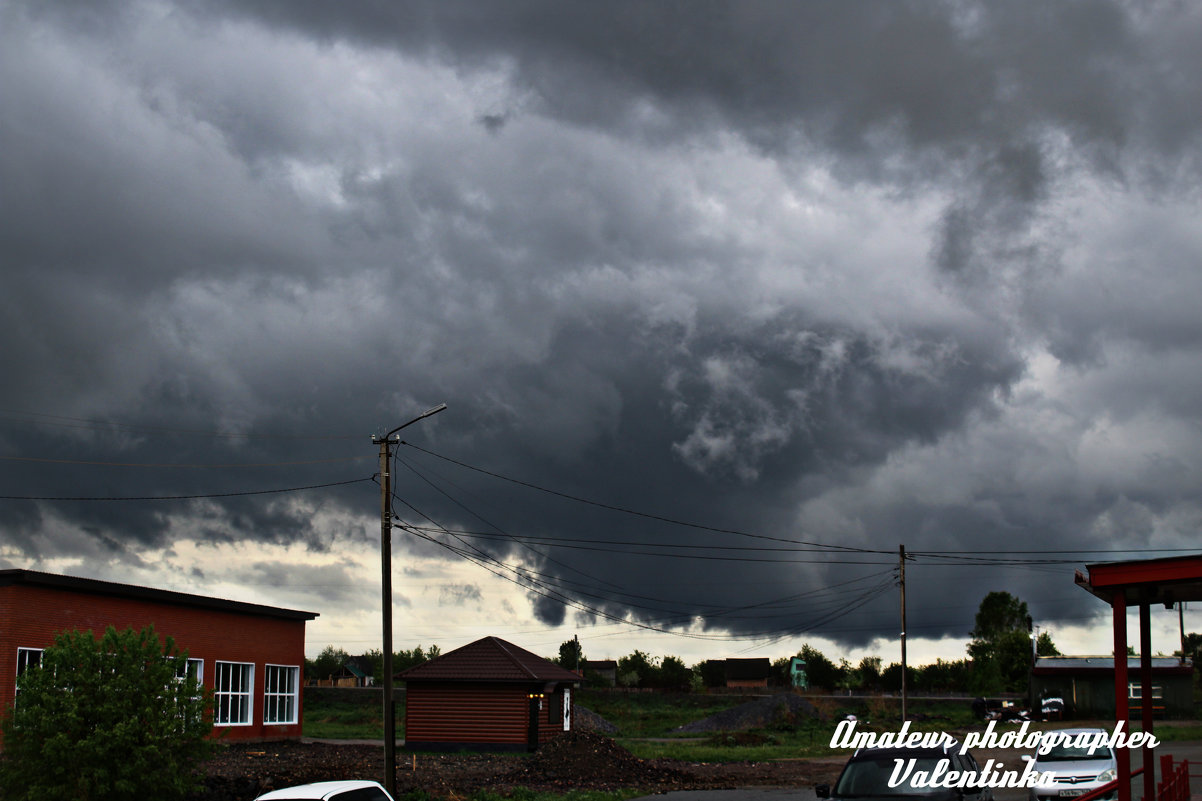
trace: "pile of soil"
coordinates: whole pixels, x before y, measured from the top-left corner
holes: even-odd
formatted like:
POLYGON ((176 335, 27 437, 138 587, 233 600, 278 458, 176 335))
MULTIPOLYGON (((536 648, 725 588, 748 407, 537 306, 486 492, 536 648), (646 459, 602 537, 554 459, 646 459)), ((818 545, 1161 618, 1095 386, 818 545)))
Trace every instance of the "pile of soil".
POLYGON ((499 778, 500 783, 513 786, 588 787, 599 789, 615 789, 625 787, 667 788, 688 784, 689 776, 681 771, 660 763, 641 760, 606 736, 594 732, 572 731, 556 737, 523 762, 520 767, 499 778))
POLYGON ((239 743, 227 745, 205 765, 203 784, 200 790, 189 795, 189 801, 247 801, 268 790, 319 781, 364 777, 380 777, 384 764, 382 746, 362 745, 347 745, 333 746, 290 740, 248 744, 239 743))
MULTIPOLYGON (((638 759, 601 734, 577 731, 549 741, 534 755, 465 753, 423 754, 398 753, 396 780, 399 797, 418 789, 438 799, 462 799, 483 788, 506 796, 516 787, 559 792, 574 788, 602 790, 635 787, 651 793, 682 789, 721 789, 752 786, 805 787, 833 781, 846 757, 827 760, 796 759, 770 762, 700 763, 638 759)), ((189 801, 250 801, 266 790, 317 781, 354 778, 380 779, 383 773, 383 746, 281 741, 267 743, 231 744, 205 766, 204 788, 189 796, 189 801)))
POLYGON ((706 718, 683 725, 673 731, 684 733, 703 733, 736 731, 787 726, 795 726, 804 721, 813 719, 824 720, 826 716, 806 698, 790 693, 784 693, 763 697, 717 713, 706 718))

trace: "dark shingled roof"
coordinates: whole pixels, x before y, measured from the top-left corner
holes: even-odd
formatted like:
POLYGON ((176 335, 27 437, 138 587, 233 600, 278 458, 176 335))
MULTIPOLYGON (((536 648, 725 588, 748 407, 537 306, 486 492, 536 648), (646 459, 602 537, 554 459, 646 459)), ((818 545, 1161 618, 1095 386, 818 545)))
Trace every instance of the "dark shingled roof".
POLYGON ((581 676, 504 640, 490 636, 473 642, 404 671, 397 676, 405 681, 497 682, 580 682, 581 676))
POLYGON ((21 569, 0 569, 0 586, 22 585, 47 587, 59 590, 96 595, 101 595, 248 615, 279 618, 302 621, 316 619, 318 613, 274 607, 165 590, 92 579, 45 573, 21 569))

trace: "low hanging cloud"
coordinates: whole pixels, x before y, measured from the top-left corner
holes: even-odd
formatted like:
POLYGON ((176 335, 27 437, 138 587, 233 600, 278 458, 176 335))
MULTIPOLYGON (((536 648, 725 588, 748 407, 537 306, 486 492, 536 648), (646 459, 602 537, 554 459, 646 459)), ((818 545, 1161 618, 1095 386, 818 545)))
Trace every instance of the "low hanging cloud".
MULTIPOLYGON (((247 542, 326 555, 378 537, 377 435, 444 400, 451 409, 402 433, 435 455, 402 446, 396 470, 398 529, 440 540, 400 539, 400 558, 477 560, 517 582, 541 624, 618 619, 704 634, 821 635, 850 646, 894 635, 896 601, 889 583, 899 544, 918 554, 909 591, 927 637, 965 637, 983 591, 1010 589, 1044 621, 1087 620, 1097 605, 1070 588, 1072 564, 1037 564, 1053 548, 1087 563, 1115 546, 1146 554, 1188 546, 1198 524, 1199 368, 1197 182, 1199 174, 1198 15, 1175 4, 897 3, 694 4, 162 2, 105 6, 12 2, 0 12, 0 185, 5 187, 0 343, 8 363, 0 393, 0 520, 6 565, 102 564, 107 575, 147 575, 144 554, 184 541, 228 548, 247 542), (1021 550, 1008 564, 950 566, 948 555, 1021 550), (946 605, 949 585, 966 603, 946 605)), ((315 604, 359 609, 360 599, 265 561, 246 583, 311 584, 315 604)), ((489 606, 484 586, 432 574, 421 576, 444 606, 489 606)))

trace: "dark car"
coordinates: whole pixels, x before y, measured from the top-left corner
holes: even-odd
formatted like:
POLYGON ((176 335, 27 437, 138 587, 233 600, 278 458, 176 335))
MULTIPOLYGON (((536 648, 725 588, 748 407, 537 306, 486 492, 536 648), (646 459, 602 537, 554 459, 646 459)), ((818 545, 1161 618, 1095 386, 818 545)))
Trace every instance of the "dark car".
POLYGON ((866 748, 857 750, 844 767, 834 786, 820 785, 815 787, 816 796, 825 799, 881 799, 891 801, 895 799, 920 797, 932 801, 992 801, 993 795, 991 788, 915 786, 914 778, 921 771, 927 776, 954 771, 978 776, 982 770, 970 752, 960 753, 961 748, 958 742, 950 741, 942 746, 910 748, 866 748), (890 781, 896 770, 900 779, 902 771, 897 771, 898 760, 902 760, 902 766, 909 766, 909 760, 914 760, 908 779, 890 787, 890 781))

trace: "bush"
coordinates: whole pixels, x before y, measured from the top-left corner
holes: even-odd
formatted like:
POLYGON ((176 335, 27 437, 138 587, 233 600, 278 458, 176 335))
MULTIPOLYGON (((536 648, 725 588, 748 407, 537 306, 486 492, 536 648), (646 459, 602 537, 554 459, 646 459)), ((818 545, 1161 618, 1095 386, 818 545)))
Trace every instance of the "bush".
POLYGON ((111 626, 98 641, 90 631, 59 633, 54 645, 44 650, 40 667, 30 667, 18 678, 16 700, 3 719, 4 757, 0 764, 0 790, 8 801, 54 798, 84 798, 94 801, 140 798, 180 799, 197 784, 196 766, 213 753, 211 703, 199 683, 186 669, 186 653, 178 653, 170 636, 162 644, 152 626, 137 632, 131 628, 119 633, 111 626))

